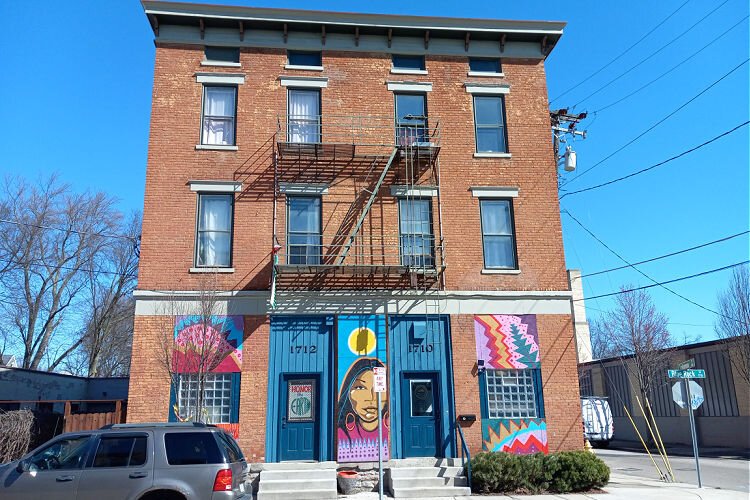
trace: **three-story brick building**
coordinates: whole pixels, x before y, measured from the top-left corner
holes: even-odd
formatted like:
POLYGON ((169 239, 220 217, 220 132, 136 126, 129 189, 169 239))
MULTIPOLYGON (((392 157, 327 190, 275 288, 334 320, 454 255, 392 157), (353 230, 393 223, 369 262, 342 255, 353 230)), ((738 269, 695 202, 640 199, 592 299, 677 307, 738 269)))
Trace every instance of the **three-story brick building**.
POLYGON ((156 54, 128 420, 147 421, 188 418, 198 390, 194 373, 165 376, 163 338, 176 335, 178 351, 200 331, 202 297, 209 291, 217 303, 211 317, 212 340, 222 353, 205 378, 205 416, 233 429, 250 461, 335 460, 341 463, 377 460, 377 404, 373 387, 375 370, 386 368, 388 389, 382 400, 385 457, 457 457, 462 443, 455 424, 459 421, 469 449, 526 452, 582 448, 582 438, 571 299, 565 267, 544 67, 545 59, 562 34, 563 23, 375 15, 215 6, 143 1, 155 36, 156 54))

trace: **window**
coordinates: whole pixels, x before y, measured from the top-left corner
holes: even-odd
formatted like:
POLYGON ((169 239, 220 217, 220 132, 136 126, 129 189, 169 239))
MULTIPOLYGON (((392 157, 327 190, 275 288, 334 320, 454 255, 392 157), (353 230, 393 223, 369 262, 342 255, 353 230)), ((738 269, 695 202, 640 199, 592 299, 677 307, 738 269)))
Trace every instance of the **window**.
POLYGON ((93 467, 117 467, 140 466, 146 463, 146 458, 147 436, 103 436, 100 441, 94 458, 93 467))
POLYGON ((426 94, 409 94, 395 93, 395 100, 396 126, 396 133, 397 145, 402 146, 413 145, 420 142, 426 142, 427 137, 426 133, 427 123, 426 94))
POLYGON ((483 241, 484 265, 485 269, 517 269, 516 258, 512 201, 505 199, 482 199, 480 202, 481 222, 483 241))
POLYGON ((182 432, 176 433, 165 433, 165 448, 168 464, 173 465, 216 464, 223 463, 224 461, 212 432, 182 432))
POLYGON ((239 48, 233 47, 214 47, 206 46, 204 50, 204 61, 211 63, 239 63, 240 57, 240 52, 239 48))
POLYGON ((401 265, 419 267, 434 267, 434 260, 431 199, 399 199, 399 219, 400 241, 401 265))
POLYGON ((392 54, 392 65, 393 69, 423 71, 425 68, 425 60, 424 56, 418 55, 402 55, 392 54))
POLYGON ((184 418, 194 419, 198 416, 210 423, 231 423, 232 409, 232 373, 209 373, 204 376, 202 409, 200 411, 203 415, 198 415, 198 374, 180 374, 179 386, 177 402, 179 414, 184 418))
POLYGON ((488 415, 490 419, 538 418, 539 414, 537 407, 535 386, 533 370, 527 369, 523 370, 486 370, 486 391, 488 415))
POLYGON ((322 66, 322 52, 318 51, 317 52, 301 51, 288 51, 288 64, 294 66, 299 66, 318 67, 322 66))
POLYGON ((501 73, 501 64, 500 59, 492 58, 469 58, 469 68, 471 72, 490 73, 501 73))
POLYGON ((244 460, 244 456, 239 446, 231 435, 226 432, 217 432, 216 435, 221 446, 224 451, 224 454, 231 463, 239 462, 244 460))
POLYGON ((320 90, 288 89, 288 141, 295 143, 320 143, 320 90))
POLYGON ((476 151, 480 153, 507 153, 507 148, 505 135, 504 116, 504 101, 502 96, 474 96, 475 131, 476 143, 476 151))
POLYGON ((77 469, 81 467, 87 453, 90 437, 86 435, 57 440, 50 445, 35 454, 28 459, 30 470, 62 470, 77 469))
POLYGON ((232 240, 233 194, 208 194, 200 193, 198 199, 198 213, 196 255, 196 267, 231 267, 232 240))
POLYGON ((235 123, 237 86, 214 86, 204 85, 201 145, 226 145, 231 146, 235 144, 235 123))
POLYGON ((320 264, 322 250, 321 245, 321 198, 317 197, 288 196, 287 201, 287 258, 288 264, 303 264, 315 265, 320 264))

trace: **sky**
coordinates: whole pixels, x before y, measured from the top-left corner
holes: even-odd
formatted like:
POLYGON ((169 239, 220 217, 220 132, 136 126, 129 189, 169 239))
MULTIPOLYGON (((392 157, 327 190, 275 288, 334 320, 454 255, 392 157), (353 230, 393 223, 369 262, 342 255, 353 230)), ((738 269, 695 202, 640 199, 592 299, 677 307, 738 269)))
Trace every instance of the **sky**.
MULTIPOLYGON (((251 6, 482 18, 556 20, 568 22, 564 35, 547 60, 546 69, 552 106, 589 114, 579 128, 587 130, 587 137, 571 143, 579 159, 577 172, 562 174, 563 193, 593 186, 640 170, 694 147, 749 120, 749 62, 745 64, 651 130, 642 134, 748 58, 748 2, 744 0, 688 0, 608 2, 593 0, 567 2, 468 0, 433 0, 427 12, 424 2, 371 2, 260 0, 256 3, 241 1, 208 2, 251 6), (657 81, 611 108, 601 109, 636 90, 690 56, 721 35, 719 39, 657 81), (672 13, 667 22, 647 34, 672 13)), ((154 58, 153 36, 139 2, 132 0, 42 1, 0 2, 0 48, 4 61, 0 84, 5 122, 11 129, 0 135, 0 173, 36 178, 56 173, 76 190, 102 190, 118 198, 123 212, 142 209, 154 58)), ((633 263, 749 230, 749 138, 747 125, 711 144, 653 170, 612 185, 563 198, 560 206, 623 258, 633 263)), ((669 280, 748 260, 750 241, 748 235, 637 267, 657 281, 669 280)), ((658 309, 670 318, 670 330, 677 341, 714 339, 715 315, 658 287, 649 289, 658 309)), ((565 212, 562 216, 567 266, 590 273, 623 265, 622 261, 593 238, 565 212)), ((710 309, 716 309, 717 293, 727 285, 731 271, 723 271, 668 285, 676 292, 710 309)), ((653 283, 632 268, 584 278, 585 296, 609 294, 623 286, 641 286, 653 283)), ((614 305, 614 297, 586 300, 590 321, 614 305)))

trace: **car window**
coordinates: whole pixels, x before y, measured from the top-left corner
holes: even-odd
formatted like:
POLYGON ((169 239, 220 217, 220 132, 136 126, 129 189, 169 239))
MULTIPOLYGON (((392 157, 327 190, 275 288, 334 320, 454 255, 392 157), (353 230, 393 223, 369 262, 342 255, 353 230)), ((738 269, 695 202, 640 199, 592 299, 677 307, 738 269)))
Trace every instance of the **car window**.
POLYGON ((164 437, 165 441, 165 446, 168 463, 172 465, 211 464, 223 463, 224 461, 219 450, 217 443, 210 432, 180 432, 178 433, 166 433, 164 437))
POLYGON ((216 435, 218 437, 225 454, 231 463, 238 462, 244 459, 243 454, 239 446, 236 442, 232 436, 225 432, 217 432, 216 435))
POLYGON ((100 440, 94 459, 93 467, 122 467, 143 465, 146 460, 146 436, 103 436, 100 440))
POLYGON ((31 470, 63 470, 80 468, 85 458, 88 447, 90 436, 86 435, 60 439, 30 457, 29 464, 31 470))

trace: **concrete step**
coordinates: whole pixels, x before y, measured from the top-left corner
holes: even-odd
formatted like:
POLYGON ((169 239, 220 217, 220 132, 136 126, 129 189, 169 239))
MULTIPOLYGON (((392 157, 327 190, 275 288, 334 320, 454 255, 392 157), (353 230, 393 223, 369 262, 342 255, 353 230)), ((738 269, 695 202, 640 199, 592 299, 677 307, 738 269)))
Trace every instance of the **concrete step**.
POLYGON ((257 500, 314 500, 333 499, 337 499, 338 495, 336 489, 313 490, 299 490, 291 489, 267 492, 259 491, 257 495, 257 500))
POLYGON ((420 487, 402 488, 394 489, 393 494, 393 498, 430 498, 447 497, 449 498, 461 496, 471 496, 471 489, 468 487, 455 487, 445 486, 443 487, 420 487))
POLYGON ((444 486, 459 487, 468 486, 468 481, 466 477, 397 477, 395 478, 391 478, 391 484, 393 489, 424 487, 439 487, 444 486))
POLYGON ((462 460, 459 458, 443 458, 441 459, 436 459, 435 466, 442 467, 462 467, 462 460))
POLYGON ((261 479, 259 483, 259 492, 264 492, 287 491, 292 490, 297 491, 320 490, 330 490, 335 492, 337 488, 337 482, 335 476, 331 478, 321 479, 314 479, 310 478, 304 479, 289 479, 275 480, 261 479))
POLYGON ((277 470, 305 470, 336 469, 338 465, 335 461, 328 461, 324 462, 289 462, 267 463, 254 463, 250 465, 250 469, 255 472, 277 470))
POLYGON ((391 478, 433 477, 452 477, 461 476, 463 472, 463 468, 459 466, 453 466, 449 467, 402 467, 390 469, 391 478))
POLYGON ((281 469, 279 470, 264 470, 260 472, 260 477, 261 481, 270 480, 278 480, 329 479, 335 481, 336 479, 336 469, 303 469, 299 470, 291 469, 281 469))

